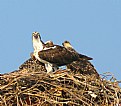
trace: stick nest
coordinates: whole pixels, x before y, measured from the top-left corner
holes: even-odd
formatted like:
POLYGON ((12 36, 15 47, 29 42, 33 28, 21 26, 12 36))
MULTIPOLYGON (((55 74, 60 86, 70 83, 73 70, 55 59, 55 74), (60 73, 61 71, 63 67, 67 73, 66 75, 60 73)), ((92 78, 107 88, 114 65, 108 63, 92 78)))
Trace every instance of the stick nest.
POLYGON ((61 70, 61 69, 53 73, 39 72, 35 72, 27 73, 27 70, 24 70, 6 74, 1 74, 0 77, 0 106, 112 106, 117 105, 121 103, 121 90, 119 86, 117 81, 107 80, 103 78, 95 78, 92 76, 88 76, 77 73, 74 73, 70 70, 61 70))

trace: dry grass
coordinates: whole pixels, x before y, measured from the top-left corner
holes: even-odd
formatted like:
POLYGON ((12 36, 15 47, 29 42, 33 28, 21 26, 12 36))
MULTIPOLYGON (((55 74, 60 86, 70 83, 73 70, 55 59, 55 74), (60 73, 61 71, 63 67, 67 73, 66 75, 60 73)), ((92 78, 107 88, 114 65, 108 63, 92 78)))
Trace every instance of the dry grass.
POLYGON ((121 89, 118 84, 117 80, 113 80, 109 81, 102 78, 96 79, 92 76, 87 76, 76 73, 71 72, 71 70, 58 70, 57 72, 48 74, 45 72, 35 72, 27 73, 27 70, 21 70, 23 71, 13 72, 15 73, 4 74, 0 76, 0 106, 112 106, 117 105, 121 103, 121 89))

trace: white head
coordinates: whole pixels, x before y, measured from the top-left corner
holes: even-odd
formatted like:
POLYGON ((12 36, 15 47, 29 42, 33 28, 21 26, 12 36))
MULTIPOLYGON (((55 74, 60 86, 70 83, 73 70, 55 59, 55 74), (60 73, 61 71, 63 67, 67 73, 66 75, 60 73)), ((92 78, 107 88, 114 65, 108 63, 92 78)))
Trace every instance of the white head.
POLYGON ((41 37, 39 33, 40 32, 33 32, 32 35, 32 39, 34 50, 34 51, 38 51, 36 52, 43 50, 43 42, 41 41, 41 37))

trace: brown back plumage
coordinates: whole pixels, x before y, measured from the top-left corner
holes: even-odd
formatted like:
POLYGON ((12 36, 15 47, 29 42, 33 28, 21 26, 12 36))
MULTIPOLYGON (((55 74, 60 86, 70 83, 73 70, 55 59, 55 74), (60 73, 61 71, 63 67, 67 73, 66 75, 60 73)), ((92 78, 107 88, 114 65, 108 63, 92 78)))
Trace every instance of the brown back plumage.
POLYGON ((58 45, 54 45, 54 47, 46 50, 43 50, 38 53, 40 58, 49 62, 57 65, 60 66, 68 64, 79 59, 79 57, 78 53, 73 53, 69 51, 64 47, 58 45))

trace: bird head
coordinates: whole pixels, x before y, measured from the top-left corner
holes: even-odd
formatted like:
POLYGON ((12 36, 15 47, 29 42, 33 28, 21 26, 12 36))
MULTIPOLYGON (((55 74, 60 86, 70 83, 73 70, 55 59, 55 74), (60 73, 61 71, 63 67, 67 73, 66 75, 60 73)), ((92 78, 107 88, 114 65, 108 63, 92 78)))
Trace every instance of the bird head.
POLYGON ((53 47, 54 46, 53 42, 49 40, 50 41, 45 42, 46 47, 53 47))
POLYGON ((38 32, 33 32, 32 34, 32 38, 33 42, 36 41, 38 41, 39 42, 41 38, 40 33, 38 32))
POLYGON ((73 48, 69 41, 65 41, 61 44, 66 48, 73 48))
POLYGON ((32 34, 32 38, 33 46, 35 51, 41 51, 43 48, 43 43, 41 39, 40 33, 38 32, 33 32, 32 34))

